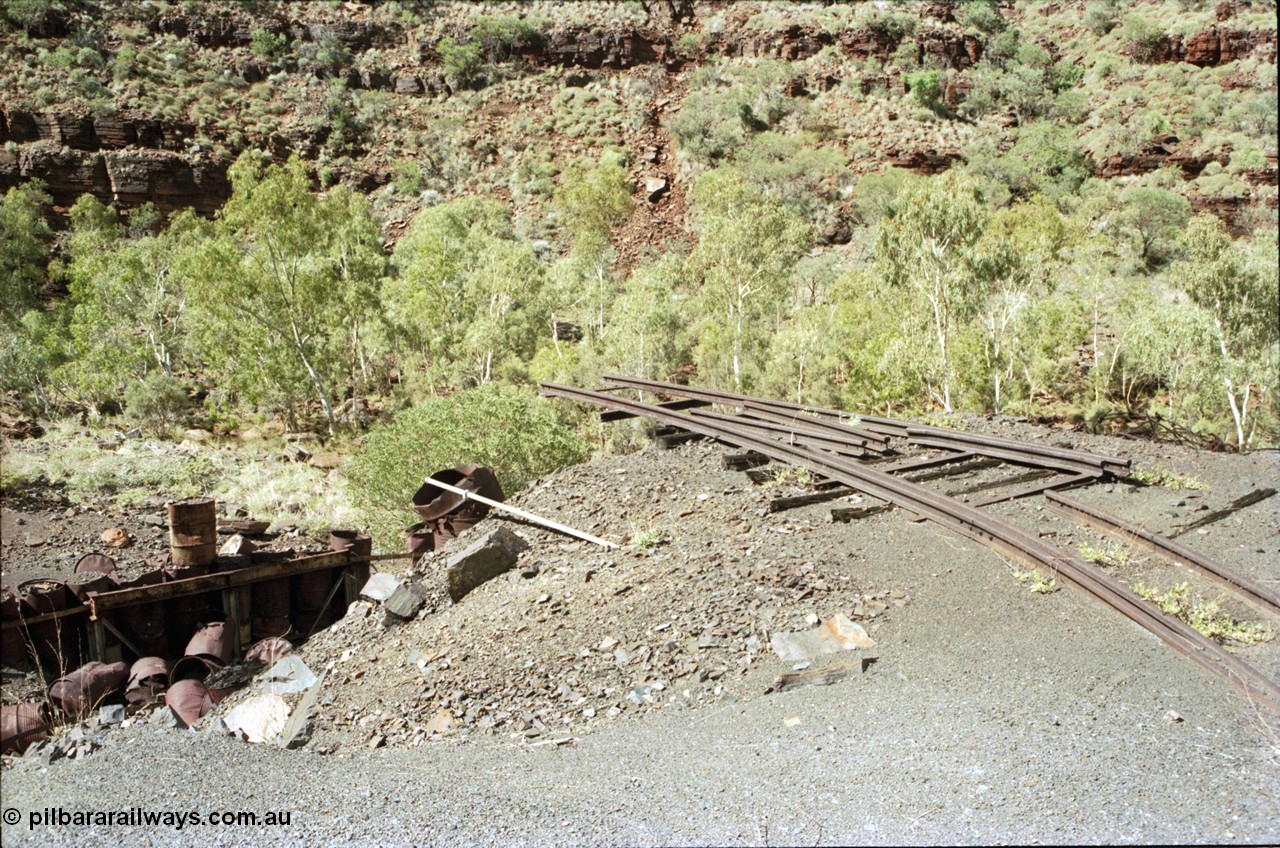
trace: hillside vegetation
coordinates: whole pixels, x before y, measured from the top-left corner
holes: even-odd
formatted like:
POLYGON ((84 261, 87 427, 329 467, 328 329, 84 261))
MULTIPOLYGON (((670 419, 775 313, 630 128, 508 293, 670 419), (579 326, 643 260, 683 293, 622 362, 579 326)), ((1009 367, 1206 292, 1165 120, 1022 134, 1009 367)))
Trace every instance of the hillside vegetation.
POLYGON ((364 428, 380 414, 490 383, 595 382, 601 373, 622 372, 874 412, 979 411, 1157 434, 1240 448, 1276 444, 1280 431, 1280 322, 1277 311, 1276 7, 1266 2, 771 3, 329 3, 0 0, 0 190, 0 279, 0 378, 11 402, 39 415, 117 411, 152 427, 186 421, 228 432, 253 415, 283 415, 291 427, 364 428))

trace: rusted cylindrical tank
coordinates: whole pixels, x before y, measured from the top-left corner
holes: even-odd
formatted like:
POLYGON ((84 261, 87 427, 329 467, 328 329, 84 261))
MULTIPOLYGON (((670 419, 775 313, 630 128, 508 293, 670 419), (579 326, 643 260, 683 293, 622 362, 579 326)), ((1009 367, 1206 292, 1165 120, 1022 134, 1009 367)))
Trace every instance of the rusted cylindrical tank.
POLYGON ((291 629, 291 584, 289 576, 277 579, 261 581, 252 585, 251 590, 252 613, 250 619, 250 628, 251 638, 256 640, 285 635, 291 629))
POLYGON ((265 663, 269 666, 274 664, 280 658, 292 652, 294 646, 288 641, 279 637, 265 638, 251 646, 245 655, 245 661, 260 661, 265 663))
MULTIPOLYGON (((372 540, 370 535, 354 530, 334 529, 330 531, 329 542, 332 551, 348 551, 357 556, 368 556, 372 554, 372 540)), ((370 561, 360 561, 347 566, 357 587, 362 586, 368 581, 371 569, 370 561)), ((334 618, 342 617, 344 599, 338 599, 333 602, 336 607, 334 618)), ((332 573, 335 580, 340 572, 340 570, 336 570, 332 573)))
MULTIPOLYGON (((169 649, 165 603, 157 601, 123 608, 119 610, 120 617, 133 643, 143 655, 168 655, 169 649)), ((161 569, 153 569, 122 585, 122 588, 135 588, 156 585, 166 582, 167 574, 161 569)))
POLYGON ((167 507, 169 520, 171 557, 174 565, 180 567, 209 565, 216 558, 217 542, 216 502, 212 499, 193 499, 184 501, 169 503, 167 507))
POLYGON ((50 719, 48 705, 44 702, 0 706, 0 753, 23 753, 29 746, 47 738, 50 719))
MULTIPOLYGON (((82 628, 69 619, 56 619, 35 624, 22 629, 41 665, 48 669, 60 669, 75 666, 79 663, 82 628)), ((29 618, 66 609, 73 604, 79 603, 63 581, 37 579, 23 582, 19 586, 20 603, 22 615, 29 618)))
POLYGON ((192 679, 185 679, 174 682, 165 693, 165 702, 184 725, 189 726, 212 709, 213 703, 207 689, 201 681, 192 679))
POLYGON ((162 701, 164 693, 168 686, 169 674, 169 662, 161 657, 152 656, 140 658, 131 667, 125 692, 126 708, 130 714, 162 701))
MULTIPOLYGON (((0 665, 24 672, 31 670, 33 666, 26 639, 19 626, 0 630, 0 665)), ((0 591, 0 621, 13 622, 21 618, 21 602, 19 592, 16 587, 4 586, 0 591)))
POLYGON ((122 662, 109 664, 93 661, 82 666, 70 674, 55 681, 49 688, 49 698, 64 714, 74 719, 83 718, 96 709, 104 699, 123 687, 128 677, 128 666, 122 662))

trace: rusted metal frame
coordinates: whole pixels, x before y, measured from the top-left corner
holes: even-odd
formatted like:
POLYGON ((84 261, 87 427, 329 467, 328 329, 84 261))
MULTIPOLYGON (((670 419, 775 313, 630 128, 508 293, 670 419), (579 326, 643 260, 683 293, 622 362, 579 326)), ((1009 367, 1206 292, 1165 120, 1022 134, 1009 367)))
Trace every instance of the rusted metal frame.
POLYGON ((0 622, 0 628, 5 630, 28 627, 37 624, 81 614, 88 612, 88 607, 82 605, 32 616, 14 619, 0 622))
POLYGON ((1280 612, 1280 592, 1259 584, 1229 569, 1217 561, 1168 538, 1140 527, 1073 498, 1053 492, 1046 492, 1046 502, 1050 508, 1082 524, 1140 542, 1155 552, 1186 563, 1202 572, 1210 578, 1252 602, 1259 603, 1274 612, 1280 612))
MULTIPOLYGON (((887 443, 886 436, 905 436, 905 427, 889 427, 893 432, 884 432, 868 427, 852 427, 841 422, 851 417, 851 413, 816 407, 810 407, 783 401, 778 401, 663 382, 611 375, 601 378, 608 383, 615 383, 617 388, 633 388, 692 399, 699 399, 714 403, 766 412, 805 413, 816 421, 835 418, 843 429, 869 441, 887 443)), ((861 422, 872 420, 858 416, 861 422)))
POLYGON ((871 468, 860 467, 855 463, 762 438, 749 428, 698 421, 645 404, 545 382, 540 386, 545 395, 587 402, 611 408, 623 408, 659 420, 687 419, 688 427, 786 461, 823 472, 869 494, 931 519, 1016 560, 1044 567, 1090 593, 1109 606, 1139 624, 1197 664, 1280 712, 1280 686, 1180 620, 1164 615, 1128 589, 1075 556, 1054 548, 1019 528, 975 508, 871 468))
MULTIPOLYGON (((970 445, 981 445, 988 448, 1015 451, 1098 467, 1111 473, 1120 475, 1128 472, 1130 461, 1122 458, 1095 454, 1072 449, 1054 448, 1004 437, 965 433, 911 421, 858 414, 860 429, 891 436, 907 437, 912 430, 923 436, 934 436, 966 442, 966 446, 950 448, 957 450, 975 450, 970 445)), ((603 379, 606 383, 687 397, 701 397, 735 405, 791 410, 827 418, 844 419, 850 416, 849 412, 820 407, 812 407, 793 403, 693 388, 674 384, 615 375, 606 375, 603 379)), ((1035 465, 1036 463, 1024 460, 1024 464, 1035 465)))
POLYGON ((140 604, 244 586, 265 580, 343 566, 368 559, 345 551, 306 556, 278 563, 271 563, 224 572, 182 579, 148 586, 122 589, 91 595, 89 603, 94 618, 103 611, 140 604))
MULTIPOLYGON (((712 405, 710 401, 695 399, 683 399, 675 401, 671 401, 660 404, 663 408, 673 410, 680 410, 712 405)), ((600 421, 608 422, 638 417, 632 414, 616 411, 607 411, 600 414, 600 421)))
POLYGON ((1083 473, 1027 486, 1022 488, 991 496, 970 504, 975 507, 984 507, 1011 500, 1032 496, 1059 489, 1071 488, 1095 482, 1102 478, 1102 472, 1083 473))
MULTIPOLYGON (((146 656, 146 653, 140 650, 121 630, 116 627, 106 618, 102 617, 95 622, 95 624, 100 624, 113 634, 122 644, 139 657, 146 656)), ((105 639, 102 646, 103 651, 105 654, 105 639)))

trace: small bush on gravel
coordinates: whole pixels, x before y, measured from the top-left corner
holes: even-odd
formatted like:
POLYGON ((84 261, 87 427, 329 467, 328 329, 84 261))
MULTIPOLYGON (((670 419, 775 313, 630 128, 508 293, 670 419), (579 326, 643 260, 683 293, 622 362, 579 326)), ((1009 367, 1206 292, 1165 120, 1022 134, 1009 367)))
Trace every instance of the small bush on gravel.
POLYGON ((1248 645, 1256 644, 1270 640, 1274 634, 1270 624, 1240 621, 1222 610, 1218 600, 1208 601, 1198 597, 1193 597, 1188 583, 1182 581, 1163 593, 1152 587, 1139 582, 1132 587, 1137 594, 1156 605, 1164 612, 1185 621, 1207 638, 1220 642, 1230 641, 1248 645))
POLYGON ((347 468, 355 507, 381 547, 399 548, 401 530, 415 519, 409 502, 427 474, 469 462, 493 467, 506 494, 513 494, 533 479, 565 465, 581 462, 589 456, 587 446, 571 431, 559 424, 547 403, 527 392, 505 385, 489 384, 444 398, 435 398, 400 414, 395 421, 373 432, 347 468))

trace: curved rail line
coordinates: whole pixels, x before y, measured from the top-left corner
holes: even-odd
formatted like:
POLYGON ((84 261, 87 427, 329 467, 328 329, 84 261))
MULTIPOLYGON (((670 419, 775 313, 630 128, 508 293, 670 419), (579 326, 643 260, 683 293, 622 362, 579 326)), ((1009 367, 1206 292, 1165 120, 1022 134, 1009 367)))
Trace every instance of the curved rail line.
POLYGON ((1249 600, 1263 605, 1273 612, 1280 613, 1280 592, 1258 584, 1243 576, 1226 568, 1215 560, 1168 538, 1136 526, 1092 506, 1054 492, 1048 492, 1045 497, 1050 508, 1083 524, 1139 541, 1156 552, 1190 565, 1249 600))
MULTIPOLYGON (((599 392, 543 382, 541 388, 544 395, 578 401, 655 420, 759 452, 774 459, 802 466, 927 518, 971 538, 1004 555, 1049 570, 1081 588, 1140 625, 1207 670, 1230 683, 1280 713, 1280 686, 1183 622, 1164 615, 1121 584, 1092 568, 1080 558, 1057 549, 1010 523, 954 499, 841 456, 796 445, 775 438, 747 422, 735 423, 685 414, 599 392)), ((717 392, 716 402, 739 405, 760 400, 717 392)), ((666 393, 665 384, 657 384, 656 392, 666 393)), ((612 383, 626 378, 608 378, 612 383)))
POLYGON ((1056 467, 1076 473, 1089 469, 1120 475, 1128 474, 1130 462, 1126 459, 982 434, 965 433, 910 421, 870 416, 856 416, 837 410, 697 388, 670 383, 615 375, 607 375, 601 379, 613 387, 642 389, 646 391, 776 413, 788 413, 787 418, 810 426, 824 420, 838 432, 845 431, 865 438, 868 433, 904 438, 913 443, 926 439, 937 440, 936 446, 958 451, 968 451, 1003 458, 997 451, 1016 457, 1010 461, 1041 467, 1056 467), (856 427, 839 423, 855 417, 859 420, 856 427))

